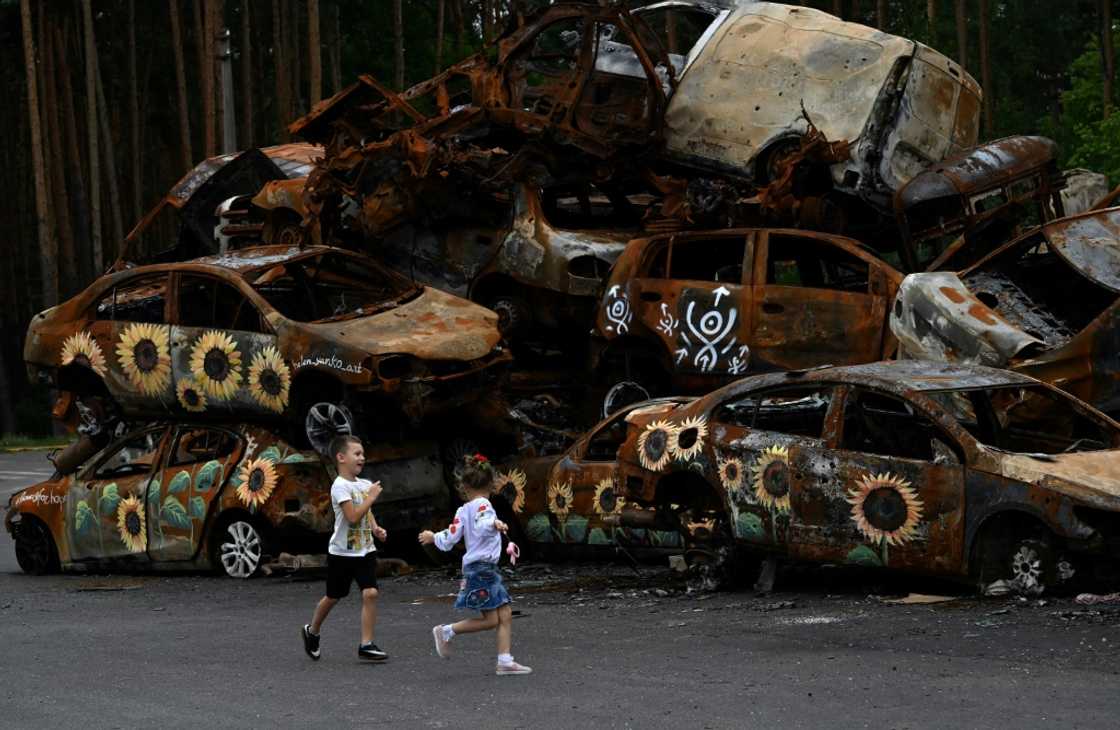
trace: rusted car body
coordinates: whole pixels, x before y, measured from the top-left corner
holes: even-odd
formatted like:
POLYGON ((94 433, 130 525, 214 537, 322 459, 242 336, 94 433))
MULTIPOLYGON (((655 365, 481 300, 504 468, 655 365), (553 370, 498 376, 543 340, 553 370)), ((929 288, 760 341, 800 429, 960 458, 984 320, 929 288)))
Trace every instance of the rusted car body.
MULTIPOLYGON (((1052 586, 1099 559, 1113 566, 1120 553, 1120 425, 1064 392, 1020 374, 983 367, 912 361, 766 374, 744 379, 686 403, 653 402, 625 413, 626 428, 614 465, 598 478, 613 480, 626 504, 614 521, 621 525, 680 530, 700 566, 725 568, 738 549, 814 562, 853 563, 980 581, 1006 580, 1031 593, 1052 586)), ((553 490, 579 477, 579 466, 564 461, 549 476, 553 490)))
MULTIPOLYGON (((135 430, 99 452, 76 469, 15 493, 9 500, 5 525, 15 541, 17 560, 24 571, 38 574, 59 569, 183 570, 221 569, 234 578, 250 578, 262 563, 283 551, 323 553, 335 522, 329 490, 335 475, 317 453, 295 449, 262 427, 243 425, 153 424, 135 430)), ((413 442, 394 449, 371 449, 367 466, 387 485, 375 508, 379 522, 389 530, 409 530, 428 525, 434 516, 446 513, 450 495, 444 483, 436 445, 413 442)))
POLYGON ((891 311, 890 326, 899 343, 900 356, 944 361, 974 363, 1014 369, 1053 384, 1109 413, 1120 410, 1120 368, 1116 356, 1120 326, 1120 278, 1120 208, 1112 208, 1055 220, 1009 242, 960 274, 944 272, 909 275, 903 282, 891 311))
POLYGON ((989 142, 933 165, 914 176, 895 196, 894 209, 902 235, 898 253, 900 269, 906 272, 956 270, 967 268, 988 253, 1027 229, 1064 216, 1065 177, 1057 167, 1057 144, 1043 137, 1016 136, 989 142))
POLYGON ((363 411, 373 416, 380 429, 393 429, 483 397, 497 382, 511 357, 501 344, 496 314, 458 297, 416 285, 357 253, 326 247, 291 248, 276 246, 244 249, 184 263, 143 266, 104 276, 76 297, 35 317, 29 327, 24 354, 30 375, 78 397, 106 400, 128 418, 164 418, 171 416, 224 419, 262 418, 306 425, 311 442, 323 446, 335 429, 353 430, 363 411))
POLYGON ((973 80, 950 60, 923 45, 841 20, 812 9, 768 3, 670 2, 637 9, 568 2, 549 5, 497 41, 492 56, 476 55, 399 94, 366 75, 290 126, 293 134, 326 148, 304 191, 307 229, 313 241, 378 240, 401 224, 477 219, 510 204, 510 184, 528 180, 539 186, 570 183, 648 184, 661 191, 648 216, 662 226, 689 227, 718 218, 751 226, 772 215, 792 223, 825 219, 824 207, 869 206, 886 215, 893 192, 926 165, 976 143, 980 93, 973 80))
POLYGON ((893 351, 894 342, 887 328, 887 312, 902 276, 854 241, 837 236, 790 229, 735 229, 723 231, 672 234, 632 241, 613 269, 596 320, 595 367, 609 379, 635 381, 654 391, 702 392, 753 372, 877 361, 893 351))
MULTIPOLYGON (((676 528, 656 529, 650 527, 618 525, 618 518, 624 506, 618 476, 617 453, 627 434, 627 415, 636 408, 647 407, 647 402, 622 408, 577 438, 568 448, 553 454, 506 460, 498 466, 492 499, 500 515, 508 515, 518 527, 523 541, 546 552, 554 548, 569 552, 587 546, 593 553, 597 548, 619 546, 641 549, 679 549, 683 547, 680 533, 676 528)), ((687 399, 665 399, 665 403, 684 403, 687 399)))
POLYGON ((231 228, 223 233, 214 231, 219 219, 219 206, 233 196, 254 194, 268 181, 307 177, 317 159, 322 157, 323 149, 317 145, 295 142, 205 159, 187 173, 174 185, 166 196, 139 221, 125 239, 121 258, 113 268, 120 269, 132 263, 154 263, 186 260, 223 251, 221 239, 259 232, 256 228, 246 231, 231 228))

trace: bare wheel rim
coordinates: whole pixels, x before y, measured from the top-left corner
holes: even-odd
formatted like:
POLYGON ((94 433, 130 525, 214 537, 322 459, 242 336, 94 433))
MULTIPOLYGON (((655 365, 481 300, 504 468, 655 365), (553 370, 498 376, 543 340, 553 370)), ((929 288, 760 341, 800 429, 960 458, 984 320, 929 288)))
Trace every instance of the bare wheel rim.
POLYGON ((1042 593, 1045 588, 1043 573, 1043 558, 1035 547, 1026 543, 1019 545, 1011 560, 1011 568, 1013 583, 1024 593, 1034 595, 1042 593))
POLYGON ((353 416, 345 406, 327 402, 320 402, 313 405, 309 408, 305 420, 305 431, 309 442, 319 453, 325 453, 332 439, 339 435, 352 434, 354 431, 353 416))
POLYGON ((247 578, 255 573, 260 564, 262 552, 262 542, 259 534, 255 527, 248 522, 236 521, 227 526, 225 539, 220 547, 220 560, 227 575, 236 578, 247 578))

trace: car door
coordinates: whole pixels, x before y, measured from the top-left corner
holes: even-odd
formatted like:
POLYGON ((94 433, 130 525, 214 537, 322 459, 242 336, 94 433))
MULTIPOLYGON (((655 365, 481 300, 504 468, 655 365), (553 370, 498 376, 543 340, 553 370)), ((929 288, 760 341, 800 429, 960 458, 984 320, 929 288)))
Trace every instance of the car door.
POLYGON ((888 298, 879 267, 830 240, 789 232, 770 232, 761 233, 753 271, 752 327, 750 341, 755 358, 776 369, 797 369, 828 364, 839 365, 873 362, 880 358, 888 298))
POLYGON ((957 573, 962 559, 964 506, 963 497, 964 473, 962 447, 926 413, 901 397, 848 385, 844 390, 842 417, 837 438, 830 446, 809 451, 801 468, 804 477, 796 481, 792 494, 794 519, 790 531, 795 555, 808 559, 841 561, 935 573, 957 573))
MULTIPOLYGON (((752 259, 749 254, 753 236, 740 231, 722 234, 680 235, 650 245, 640 269, 641 277, 636 283, 639 301, 634 305, 635 314, 649 331, 654 333, 670 356, 676 373, 687 375, 737 375, 746 371, 750 361, 749 332, 750 288, 743 286, 744 262, 752 259)), ((608 318, 613 303, 608 292, 608 318)))
POLYGON ((243 446, 242 440, 232 432, 216 427, 177 426, 158 476, 149 485, 146 511, 149 533, 148 552, 154 561, 188 560, 194 557, 201 542, 208 515, 224 484, 238 463, 243 446))
POLYGON ((147 550, 149 534, 147 529, 145 507, 148 485, 155 471, 165 444, 168 428, 160 426, 136 432, 106 449, 74 480, 67 498, 67 530, 72 560, 83 561, 129 557, 144 558, 147 550))
POLYGON ((625 419, 629 408, 603 422, 591 432, 576 442, 552 468, 549 473, 545 503, 554 541, 566 543, 608 544, 614 540, 614 528, 604 524, 604 518, 619 514, 622 504, 617 476, 618 470, 617 451, 626 439, 628 425, 625 419))
POLYGON ((176 311, 171 332, 171 359, 175 382, 175 409, 180 413, 202 413, 230 418, 282 413, 287 404, 289 383, 282 380, 290 371, 277 350, 277 338, 254 304, 235 285, 211 276, 197 273, 176 274, 176 311))
POLYGON ((128 412, 161 413, 169 409, 174 401, 169 353, 170 331, 168 324, 168 273, 155 273, 126 278, 104 292, 92 305, 88 330, 109 367, 102 367, 105 386, 118 404, 128 412))
POLYGON ((715 465, 720 483, 727 493, 735 537, 740 540, 782 550, 790 549, 793 539, 791 526, 795 520, 794 488, 808 454, 817 452, 825 446, 824 435, 834 399, 832 386, 826 384, 806 383, 780 386, 735 397, 715 408, 710 431, 719 434, 715 465))

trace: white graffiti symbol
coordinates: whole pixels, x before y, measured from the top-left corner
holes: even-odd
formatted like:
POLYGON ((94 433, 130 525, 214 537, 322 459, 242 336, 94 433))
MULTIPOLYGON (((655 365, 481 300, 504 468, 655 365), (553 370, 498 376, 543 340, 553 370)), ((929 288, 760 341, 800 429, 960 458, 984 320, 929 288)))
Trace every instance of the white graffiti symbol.
POLYGON ((739 347, 738 354, 732 357, 727 370, 732 374, 738 374, 746 370, 749 364, 749 348, 746 344, 739 347))
POLYGON ((671 338, 679 324, 679 321, 671 313, 667 304, 662 302, 660 306, 661 312, 661 317, 658 323, 658 329, 662 331, 665 335, 671 338))
POLYGON ((620 334, 625 334, 628 330, 628 326, 632 315, 626 291, 620 291, 620 285, 613 285, 608 292, 610 299, 606 309, 606 317, 613 324, 606 327, 607 331, 614 331, 620 334))
MULTIPOLYGON (((700 348, 694 356, 693 364, 702 371, 711 371, 715 367, 721 353, 716 349, 731 332, 737 318, 737 310, 733 308, 729 309, 725 318, 724 313, 717 310, 711 310, 704 313, 695 324, 693 318, 696 301, 691 301, 688 306, 685 321, 691 333, 700 341, 700 348)), ((723 349, 724 354, 733 345, 736 338, 732 337, 731 342, 723 349)))

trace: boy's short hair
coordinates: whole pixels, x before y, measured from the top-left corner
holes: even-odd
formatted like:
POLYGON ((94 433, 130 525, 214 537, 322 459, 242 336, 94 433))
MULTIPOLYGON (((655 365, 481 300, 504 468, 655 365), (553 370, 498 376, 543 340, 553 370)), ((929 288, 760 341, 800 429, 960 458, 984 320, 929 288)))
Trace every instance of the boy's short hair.
POLYGON ((362 445, 362 441, 358 437, 351 434, 341 434, 334 437, 329 444, 329 452, 333 459, 337 460, 338 455, 344 453, 350 444, 362 445))

